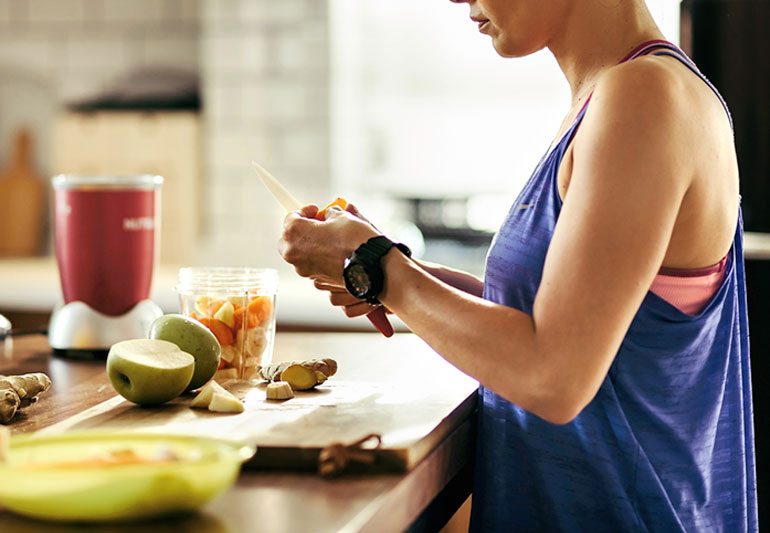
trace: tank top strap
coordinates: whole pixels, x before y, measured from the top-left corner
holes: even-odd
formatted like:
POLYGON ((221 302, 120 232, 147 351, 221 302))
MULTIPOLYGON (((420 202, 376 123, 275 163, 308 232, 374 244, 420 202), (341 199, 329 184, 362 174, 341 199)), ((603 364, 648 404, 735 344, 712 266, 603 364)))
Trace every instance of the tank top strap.
POLYGON ((641 44, 634 49, 624 58, 618 63, 620 63, 645 55, 650 54, 658 56, 667 56, 675 58, 688 68, 704 82, 712 91, 716 95, 723 107, 727 115, 731 128, 733 128, 733 121, 728 107, 725 101, 716 88, 697 67, 693 61, 678 47, 672 43, 662 40, 652 40, 641 44))

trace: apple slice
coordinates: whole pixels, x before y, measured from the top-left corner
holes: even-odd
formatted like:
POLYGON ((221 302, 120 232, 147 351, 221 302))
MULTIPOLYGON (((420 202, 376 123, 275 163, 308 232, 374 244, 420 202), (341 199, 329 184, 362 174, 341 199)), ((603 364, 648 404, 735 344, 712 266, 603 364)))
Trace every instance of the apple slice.
POLYGON ((107 357, 106 370, 111 383, 117 392, 129 401, 142 405, 154 405, 164 403, 180 395, 187 387, 193 375, 195 363, 194 357, 183 351, 174 343, 156 339, 133 339, 116 343, 111 347, 107 357))
POLYGON ((197 408, 208 408, 210 402, 214 392, 221 391, 226 391, 215 381, 210 381, 206 386, 202 388, 198 395, 191 401, 190 406, 197 408))
POLYGON ((243 402, 227 391, 221 392, 215 391, 212 396, 211 400, 208 407, 210 411, 226 413, 239 413, 244 411, 244 407, 243 402))
POLYGON ((202 408, 206 408, 211 411, 217 412, 236 413, 244 412, 244 406, 242 402, 215 381, 210 381, 190 403, 190 407, 202 408))

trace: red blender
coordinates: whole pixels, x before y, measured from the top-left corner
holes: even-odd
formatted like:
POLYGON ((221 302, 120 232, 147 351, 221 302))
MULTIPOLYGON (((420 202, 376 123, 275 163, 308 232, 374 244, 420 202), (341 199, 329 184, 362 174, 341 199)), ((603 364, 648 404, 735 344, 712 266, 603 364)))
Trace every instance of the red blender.
POLYGON ((91 176, 59 175, 52 178, 54 193, 54 240, 64 302, 53 311, 49 326, 49 343, 57 355, 86 356, 106 352, 113 343, 123 340, 146 337, 152 320, 163 314, 161 309, 149 299, 152 277, 159 251, 160 193, 163 177, 150 175, 128 176, 91 176))

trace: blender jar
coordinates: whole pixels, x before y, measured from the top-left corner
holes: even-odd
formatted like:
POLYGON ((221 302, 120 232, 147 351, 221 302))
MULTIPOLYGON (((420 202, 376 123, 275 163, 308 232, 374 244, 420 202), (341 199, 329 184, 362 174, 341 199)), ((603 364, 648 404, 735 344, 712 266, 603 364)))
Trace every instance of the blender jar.
POLYGON ((278 275, 276 270, 244 267, 184 267, 179 270, 179 279, 175 290, 179 295, 181 313, 198 320, 216 336, 222 348, 221 364, 214 377, 221 380, 234 379, 258 381, 258 367, 271 364, 275 333, 275 309, 278 275))

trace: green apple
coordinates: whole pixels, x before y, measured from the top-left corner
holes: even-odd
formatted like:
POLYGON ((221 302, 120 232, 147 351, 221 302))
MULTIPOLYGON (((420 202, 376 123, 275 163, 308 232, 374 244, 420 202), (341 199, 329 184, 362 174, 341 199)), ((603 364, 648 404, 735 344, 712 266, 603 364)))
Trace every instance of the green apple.
POLYGON ((214 375, 219 365, 221 353, 221 347, 217 339, 211 331, 198 321, 186 316, 178 314, 166 314, 153 321, 150 328, 149 337, 153 339, 165 340, 174 343, 183 351, 192 355, 195 360, 195 369, 187 390, 195 390, 207 383, 214 375))
POLYGON ((111 347, 107 357, 106 370, 111 383, 117 392, 129 401, 142 405, 152 405, 164 403, 178 396, 185 391, 193 375, 195 360, 193 356, 183 351, 175 343, 154 339, 133 339, 116 343, 111 347))

